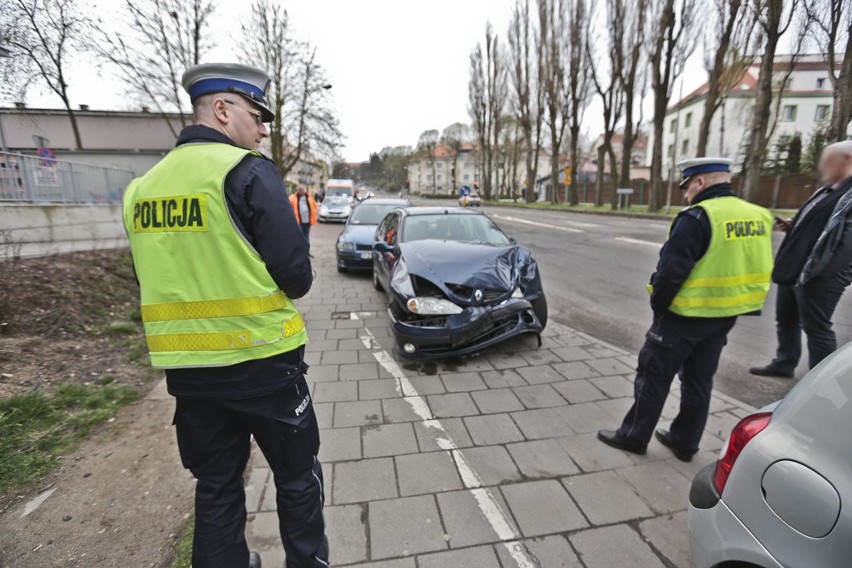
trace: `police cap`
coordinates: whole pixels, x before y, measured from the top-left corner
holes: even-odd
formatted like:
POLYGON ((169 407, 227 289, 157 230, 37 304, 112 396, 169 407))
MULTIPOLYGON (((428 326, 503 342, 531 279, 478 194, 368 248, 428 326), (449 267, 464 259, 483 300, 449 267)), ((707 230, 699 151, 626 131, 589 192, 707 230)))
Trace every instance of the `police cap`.
POLYGON ((266 98, 271 79, 265 72, 257 68, 245 65, 232 63, 205 63, 187 69, 182 76, 182 84, 193 102, 200 96, 212 93, 228 92, 240 95, 248 100, 261 109, 263 122, 271 122, 275 116, 270 108, 266 98))
POLYGON ((677 167, 682 170, 682 179, 680 183, 680 189, 685 190, 691 176, 714 172, 730 172, 730 167, 732 163, 730 159, 718 157, 704 157, 685 160, 677 163, 677 167))

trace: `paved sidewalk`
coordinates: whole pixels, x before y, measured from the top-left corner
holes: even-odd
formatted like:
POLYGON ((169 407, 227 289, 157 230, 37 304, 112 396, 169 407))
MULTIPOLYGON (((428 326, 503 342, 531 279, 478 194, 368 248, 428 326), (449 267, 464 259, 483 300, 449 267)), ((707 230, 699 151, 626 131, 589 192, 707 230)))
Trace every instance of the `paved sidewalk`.
MULTIPOLYGON (((550 322, 540 350, 534 337, 517 339, 474 358, 432 363, 409 363, 392 357, 385 295, 374 290, 369 276, 338 274, 333 263, 333 241, 314 236, 317 278, 310 295, 297 303, 305 315, 311 339, 308 349, 309 376, 322 433, 321 459, 326 477, 326 515, 332 565, 380 568, 678 567, 690 567, 685 511, 692 475, 716 458, 726 436, 737 420, 754 409, 721 394, 715 394, 701 452, 691 464, 681 463, 654 440, 642 458, 610 448, 594 439, 598 428, 617 426, 632 401, 633 356, 564 325, 550 322)), ((247 487, 250 544, 263 555, 264 567, 284 566, 275 510, 275 490, 262 455, 255 453, 247 487)), ((663 417, 670 421, 676 412, 677 398, 670 398, 663 417)))

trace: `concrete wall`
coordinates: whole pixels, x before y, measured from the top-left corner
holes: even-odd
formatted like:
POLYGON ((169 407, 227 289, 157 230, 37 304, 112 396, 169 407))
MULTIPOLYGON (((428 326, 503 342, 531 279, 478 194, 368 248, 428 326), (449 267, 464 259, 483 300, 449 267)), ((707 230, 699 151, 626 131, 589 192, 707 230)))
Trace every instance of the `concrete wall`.
POLYGON ((0 262, 15 257, 33 257, 82 250, 92 250, 128 246, 121 216, 121 206, 117 204, 79 205, 50 205, 4 204, 0 206, 0 262))

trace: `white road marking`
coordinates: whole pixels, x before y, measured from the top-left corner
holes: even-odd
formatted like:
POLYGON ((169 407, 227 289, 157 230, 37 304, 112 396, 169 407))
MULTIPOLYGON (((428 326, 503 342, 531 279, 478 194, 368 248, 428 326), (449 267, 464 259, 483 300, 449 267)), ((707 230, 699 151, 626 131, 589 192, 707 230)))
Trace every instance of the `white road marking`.
POLYGON ((615 240, 628 243, 654 247, 655 248, 660 248, 662 245, 662 243, 644 240, 640 239, 636 239, 628 237, 616 236, 615 240))
POLYGON ((397 382, 397 391, 421 419, 424 427, 437 430, 436 442, 441 449, 450 452, 464 486, 470 491, 482 513, 504 545, 507 551, 519 568, 535 568, 535 564, 530 558, 523 544, 517 540, 522 536, 489 488, 483 488, 481 479, 465 458, 464 455, 438 420, 433 418, 427 402, 416 390, 402 369, 388 352, 381 349, 369 329, 365 328, 361 339, 365 346, 373 346, 372 354, 377 361, 397 382))
POLYGON ((496 214, 491 214, 491 217, 515 223, 523 224, 540 227, 572 233, 584 233, 585 231, 575 228, 549 224, 529 220, 515 217, 496 214))
POLYGON ((25 506, 24 510, 21 515, 21 519, 27 516, 33 512, 43 504, 57 489, 57 486, 50 489, 41 493, 28 502, 25 506))

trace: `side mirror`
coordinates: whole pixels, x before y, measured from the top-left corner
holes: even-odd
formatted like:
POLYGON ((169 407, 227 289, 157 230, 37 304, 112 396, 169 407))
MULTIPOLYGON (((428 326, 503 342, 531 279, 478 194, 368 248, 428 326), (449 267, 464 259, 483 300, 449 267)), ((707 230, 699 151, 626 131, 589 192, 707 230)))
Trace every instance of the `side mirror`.
POLYGON ((517 239, 513 237, 509 237, 509 240, 511 244, 515 245, 519 244, 518 243, 517 239))
POLYGON ((378 241, 373 244, 374 250, 380 253, 385 254, 393 252, 393 247, 389 244, 384 241, 378 241))

